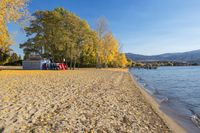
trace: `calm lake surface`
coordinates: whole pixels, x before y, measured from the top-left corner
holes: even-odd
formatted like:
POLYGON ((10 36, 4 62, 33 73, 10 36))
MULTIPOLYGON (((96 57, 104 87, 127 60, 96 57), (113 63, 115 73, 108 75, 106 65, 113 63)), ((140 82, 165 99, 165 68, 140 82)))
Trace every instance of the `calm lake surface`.
POLYGON ((200 116, 199 118, 200 112, 200 67, 190 67, 186 66, 188 67, 158 67, 160 68, 154 70, 138 69, 132 68, 134 69, 130 69, 130 71, 142 87, 154 97, 155 97, 157 101, 161 106, 161 110, 162 110, 174 119, 178 123, 185 128, 188 132, 195 133, 200 133, 200 116))

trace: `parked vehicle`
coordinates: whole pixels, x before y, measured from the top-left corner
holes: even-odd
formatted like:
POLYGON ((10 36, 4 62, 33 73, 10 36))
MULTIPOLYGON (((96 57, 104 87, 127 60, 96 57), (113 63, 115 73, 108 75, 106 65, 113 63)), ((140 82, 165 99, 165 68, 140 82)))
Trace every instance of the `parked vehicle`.
POLYGON ((68 68, 68 66, 64 63, 44 63, 42 66, 42 70, 67 70, 68 68))

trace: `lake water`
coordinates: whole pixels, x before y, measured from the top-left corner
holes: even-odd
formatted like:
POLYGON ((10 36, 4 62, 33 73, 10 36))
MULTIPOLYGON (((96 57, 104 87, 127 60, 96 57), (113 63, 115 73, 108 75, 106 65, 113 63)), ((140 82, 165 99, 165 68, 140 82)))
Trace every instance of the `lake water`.
POLYGON ((200 133, 200 67, 158 67, 160 68, 154 70, 138 69, 132 68, 134 69, 130 69, 130 71, 142 87, 154 97, 155 97, 157 101, 161 106, 161 110, 162 110, 174 119, 178 123, 185 128, 188 132, 195 133, 200 133))

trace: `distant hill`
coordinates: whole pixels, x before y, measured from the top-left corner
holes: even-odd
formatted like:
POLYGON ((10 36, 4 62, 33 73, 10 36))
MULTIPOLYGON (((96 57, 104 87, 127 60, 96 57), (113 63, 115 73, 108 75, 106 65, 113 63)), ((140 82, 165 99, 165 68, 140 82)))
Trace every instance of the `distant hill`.
POLYGON ((148 56, 136 54, 128 53, 126 53, 127 58, 132 59, 134 61, 139 61, 143 62, 150 61, 174 61, 181 62, 196 63, 200 64, 200 50, 194 50, 196 51, 192 51, 180 53, 169 53, 158 55, 148 56))

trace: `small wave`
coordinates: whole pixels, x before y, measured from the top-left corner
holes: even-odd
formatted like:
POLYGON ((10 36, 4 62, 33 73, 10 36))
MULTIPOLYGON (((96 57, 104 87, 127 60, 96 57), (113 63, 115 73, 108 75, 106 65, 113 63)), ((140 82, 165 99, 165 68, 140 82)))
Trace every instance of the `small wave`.
POLYGON ((159 89, 155 89, 153 94, 155 95, 159 95, 161 93, 157 90, 159 89))
POLYGON ((200 115, 199 114, 195 114, 191 116, 191 119, 194 124, 199 128, 200 128, 200 115))
POLYGON ((143 78, 137 77, 135 78, 139 81, 143 80, 141 79, 143 78))
POLYGON ((147 92, 152 96, 153 95, 152 91, 149 90, 144 88, 146 92, 147 92))
POLYGON ((165 103, 169 101, 168 97, 166 97, 162 99, 159 101, 160 104, 165 103))
POLYGON ((146 83, 142 83, 143 86, 146 87, 149 85, 146 83))
POLYGON ((141 80, 139 81, 138 81, 141 86, 144 87, 148 86, 149 85, 145 82, 141 80))

